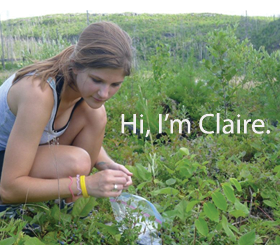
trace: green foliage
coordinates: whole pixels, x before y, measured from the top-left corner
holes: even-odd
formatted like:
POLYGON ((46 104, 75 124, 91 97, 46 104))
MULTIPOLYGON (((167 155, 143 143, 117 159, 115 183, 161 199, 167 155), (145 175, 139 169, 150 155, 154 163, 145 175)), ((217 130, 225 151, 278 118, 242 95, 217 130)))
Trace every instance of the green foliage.
POLYGON ((210 60, 206 60, 205 63, 206 68, 211 72, 215 79, 209 81, 208 86, 212 87, 216 94, 217 98, 216 108, 214 106, 214 109, 218 108, 220 105, 223 109, 224 115, 228 119, 228 110, 232 109, 232 101, 237 87, 231 85, 230 82, 235 75, 237 74, 237 70, 233 63, 230 53, 235 51, 238 41, 234 34, 233 29, 228 29, 225 31, 215 31, 209 35, 208 48, 213 60, 212 63, 210 60), (222 104, 217 104, 221 102, 222 100, 222 104))
POLYGON ((163 81, 167 79, 168 79, 168 74, 166 71, 166 66, 169 65, 170 61, 170 59, 169 46, 161 43, 158 43, 158 44, 156 48, 156 54, 150 58, 151 64, 152 62, 152 67, 154 80, 156 84, 160 84, 160 89, 163 85, 163 81))
POLYGON ((202 115, 201 110, 201 106, 204 105, 211 100, 212 92, 213 90, 206 86, 206 81, 197 78, 196 76, 198 72, 192 63, 186 63, 183 68, 178 71, 176 75, 169 84, 173 84, 167 88, 166 95, 177 103, 184 105, 186 109, 185 115, 182 115, 183 118, 178 119, 190 118, 192 120, 198 120, 202 115))
POLYGON ((280 120, 279 114, 280 114, 280 67, 280 52, 273 52, 270 56, 266 51, 262 49, 261 52, 261 58, 259 64, 259 68, 258 72, 259 82, 257 85, 258 90, 256 92, 260 97, 259 104, 260 102, 260 113, 262 116, 271 120, 280 120))
POLYGON ((245 234, 241 237, 240 238, 238 241, 238 244, 241 245, 251 245, 255 244, 256 238, 255 232, 254 230, 250 232, 249 232, 246 234, 245 234))
POLYGON ((252 42, 254 45, 257 50, 263 46, 267 51, 267 52, 271 53, 279 49, 279 44, 280 30, 279 25, 280 27, 280 19, 273 19, 275 20, 268 23, 268 24, 259 28, 252 33, 252 42))
MULTIPOLYGON (((158 229, 164 244, 280 244, 280 191, 279 187, 280 169, 280 131, 276 124, 279 119, 279 52, 268 53, 263 48, 256 50, 245 37, 251 37, 253 30, 246 29, 246 25, 254 27, 257 22, 259 27, 266 27, 270 19, 259 19, 206 15, 145 15, 133 16, 128 13, 123 16, 90 16, 92 22, 104 19, 118 23, 133 36, 133 42, 139 52, 136 57, 143 67, 135 70, 133 76, 127 78, 121 89, 106 105, 108 120, 104 142, 104 146, 111 157, 116 161, 126 166, 133 174, 134 185, 129 188, 129 192, 145 197, 153 203, 164 218, 164 222, 158 229), (207 135, 200 133, 198 125, 199 119, 206 113, 221 114, 221 128, 225 123, 222 119, 231 118, 236 128, 237 114, 241 114, 240 120, 252 118, 260 118, 266 121, 265 129, 270 129, 270 134, 256 134, 249 128, 247 133, 241 133, 207 135), (158 137, 158 117, 160 113, 170 115, 169 119, 190 119, 192 135, 172 133, 167 121, 163 128, 166 135, 158 137), (125 121, 133 121, 133 113, 137 115, 137 129, 140 128, 140 115, 143 114, 144 134, 135 136, 127 130, 121 134, 121 114, 125 114, 125 121), (151 131, 149 137, 145 137, 146 129, 151 131), (238 21, 238 27, 228 28, 238 21), (241 42, 236 36, 243 37, 241 42)), ((133 210, 120 224, 115 220, 108 199, 82 198, 76 201, 73 207, 61 209, 53 202, 28 204, 18 220, 4 218, 4 213, 0 213, 0 244, 55 244, 59 242, 67 244, 135 244, 141 231, 141 227, 134 226, 140 221, 139 210, 133 210), (21 231, 27 223, 40 225, 40 231, 36 233, 36 237, 31 237, 21 231)), ((13 69, 29 63, 33 59, 46 59, 77 40, 77 35, 86 25, 85 15, 40 17, 30 20, 10 20, 9 25, 14 27, 10 32, 23 37, 43 37, 33 47, 30 43, 30 48, 19 48, 21 61, 12 65, 13 69)), ((216 130, 216 124, 209 120, 204 128, 216 130)), ((6 72, 1 77, 1 81, 8 76, 6 72)), ((5 21, 4 32, 9 31, 5 21)))
POLYGON ((87 216, 90 212, 95 206, 97 204, 95 198, 91 197, 86 199, 85 198, 81 198, 76 201, 73 208, 72 215, 74 216, 83 217, 87 216))

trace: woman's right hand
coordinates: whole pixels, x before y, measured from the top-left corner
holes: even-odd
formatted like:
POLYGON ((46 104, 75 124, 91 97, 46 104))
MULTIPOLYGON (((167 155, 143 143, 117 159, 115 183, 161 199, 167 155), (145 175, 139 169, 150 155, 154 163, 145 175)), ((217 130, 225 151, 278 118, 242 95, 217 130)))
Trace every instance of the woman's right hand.
POLYGON ((117 170, 105 169, 107 170, 100 171, 92 175, 86 177, 86 185, 87 191, 90 196, 99 197, 116 197, 120 195, 126 184, 128 180, 129 176, 122 171, 118 170, 117 170), (117 185, 117 190, 113 190, 115 185, 117 185))

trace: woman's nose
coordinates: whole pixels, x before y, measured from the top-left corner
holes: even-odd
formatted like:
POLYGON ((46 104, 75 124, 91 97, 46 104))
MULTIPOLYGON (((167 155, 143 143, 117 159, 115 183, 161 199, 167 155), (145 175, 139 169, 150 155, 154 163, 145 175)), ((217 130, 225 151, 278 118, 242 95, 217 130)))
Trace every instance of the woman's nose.
POLYGON ((106 99, 108 97, 109 91, 109 86, 104 86, 100 87, 100 88, 98 92, 99 97, 100 95, 100 98, 102 98, 106 99))

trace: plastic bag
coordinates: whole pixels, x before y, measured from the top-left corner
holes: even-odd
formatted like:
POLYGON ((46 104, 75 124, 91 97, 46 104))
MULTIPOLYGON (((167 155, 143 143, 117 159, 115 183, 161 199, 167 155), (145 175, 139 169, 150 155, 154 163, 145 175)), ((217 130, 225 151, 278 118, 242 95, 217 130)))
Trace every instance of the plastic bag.
MULTIPOLYGON (((153 204, 147 200, 139 196, 131 194, 124 192, 119 197, 115 198, 110 198, 110 202, 115 216, 115 219, 119 222, 123 220, 129 212, 129 210, 133 210, 136 209, 141 210, 141 214, 136 214, 140 221, 134 226, 141 226, 141 230, 138 239, 137 243, 140 245, 161 245, 162 242, 157 233, 158 224, 162 224, 163 220, 161 216, 153 204), (154 216, 154 221, 149 219, 150 216, 154 216)), ((123 229, 127 229, 124 226, 123 229)))

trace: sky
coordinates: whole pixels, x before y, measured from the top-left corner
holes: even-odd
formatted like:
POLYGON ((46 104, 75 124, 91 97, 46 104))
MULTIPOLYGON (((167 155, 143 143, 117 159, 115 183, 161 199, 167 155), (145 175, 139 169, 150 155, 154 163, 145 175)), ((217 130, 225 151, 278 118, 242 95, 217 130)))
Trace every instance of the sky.
POLYGON ((122 13, 126 12, 143 13, 157 13, 168 14, 191 13, 214 13, 232 15, 240 15, 245 16, 247 11, 247 16, 280 16, 280 0, 267 0, 263 1, 251 0, 188 0, 130 0, 81 0, 75 1, 67 0, 49 0, 40 2, 32 0, 1 0, 0 9, 0 16, 2 20, 26 17, 39 16, 51 14, 82 13, 90 12, 88 13, 122 13))

